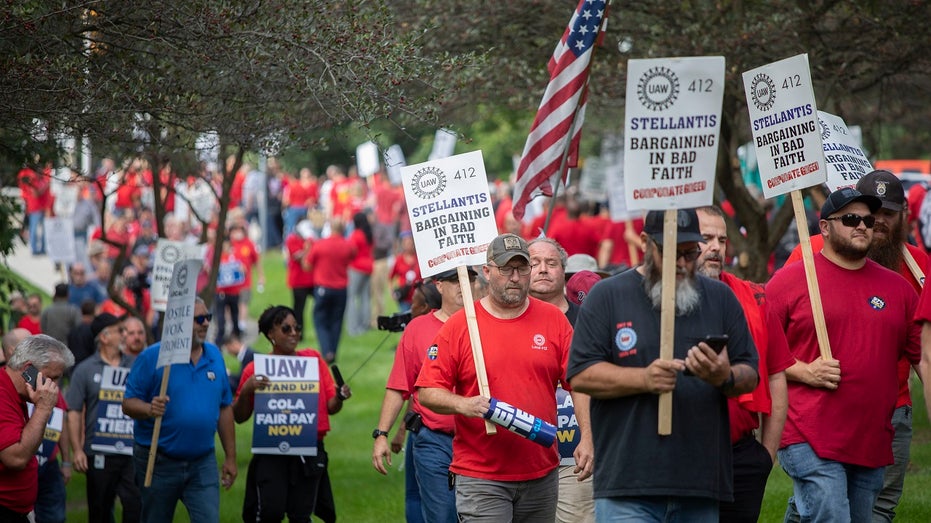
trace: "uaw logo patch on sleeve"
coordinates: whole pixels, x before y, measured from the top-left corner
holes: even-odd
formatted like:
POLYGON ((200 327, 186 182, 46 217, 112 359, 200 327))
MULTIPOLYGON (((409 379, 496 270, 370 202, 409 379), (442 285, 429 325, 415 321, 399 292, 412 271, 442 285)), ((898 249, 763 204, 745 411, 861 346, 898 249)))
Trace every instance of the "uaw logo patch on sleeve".
POLYGON ((438 346, 435 344, 429 347, 427 351, 427 358, 431 360, 435 360, 438 356, 438 346))
POLYGON ((880 310, 884 309, 886 304, 884 300, 877 296, 870 297, 869 303, 870 307, 876 310, 880 310))
POLYGON ((620 356, 623 357, 629 355, 628 352, 635 348, 637 340, 637 334, 631 327, 623 327, 617 331, 615 338, 615 344, 621 353, 620 356))

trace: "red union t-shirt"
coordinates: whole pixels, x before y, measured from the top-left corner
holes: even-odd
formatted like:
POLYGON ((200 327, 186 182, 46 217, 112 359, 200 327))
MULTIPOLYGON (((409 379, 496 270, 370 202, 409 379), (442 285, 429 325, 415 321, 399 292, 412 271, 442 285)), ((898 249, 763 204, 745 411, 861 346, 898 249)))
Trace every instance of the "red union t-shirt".
MULTIPOLYGON (((495 319, 477 300, 475 308, 491 396, 555 425, 556 421, 556 387, 560 382, 567 391, 571 389, 565 377, 572 332, 572 328, 562 311, 554 306, 531 297, 526 311, 515 319, 495 319)), ((499 427, 495 435, 486 435, 483 419, 456 415, 451 472, 472 477, 501 481, 524 481, 543 477, 558 466, 560 460, 556 445, 545 447, 499 427)), ((465 397, 479 396, 472 350, 464 311, 460 310, 445 323, 436 337, 416 383, 416 388, 441 388, 465 397)))
MULTIPOLYGON (((903 354, 915 365, 920 359, 920 325, 914 320, 918 301, 918 293, 899 275, 870 260, 860 270, 848 270, 833 263, 818 252, 814 257, 827 329, 833 357, 840 362, 842 377, 837 390, 811 387, 794 381, 788 381, 788 415, 780 447, 807 442, 819 457, 849 464, 874 468, 891 464, 893 460, 891 444, 894 432, 891 422, 898 389, 897 362, 903 354)), ((810 362, 820 357, 820 353, 802 264, 794 263, 779 270, 766 286, 767 305, 773 313, 772 328, 783 328, 793 357, 803 362, 810 362)))
MULTIPOLYGON (((21 514, 26 514, 32 510, 38 494, 38 461, 34 458, 29 460, 25 468, 21 470, 15 470, 9 469, 0 462, 0 505, 21 514)), ((27 416, 26 405, 17 392, 13 383, 6 369, 0 369, 0 451, 20 441, 23 430, 27 422, 27 416)))

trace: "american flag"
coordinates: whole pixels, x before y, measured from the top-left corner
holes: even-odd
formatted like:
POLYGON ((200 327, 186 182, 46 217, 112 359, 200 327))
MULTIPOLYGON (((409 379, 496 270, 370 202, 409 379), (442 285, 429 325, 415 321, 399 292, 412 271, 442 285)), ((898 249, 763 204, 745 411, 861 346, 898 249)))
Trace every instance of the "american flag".
POLYGON ((548 65, 550 79, 527 140, 517 172, 513 201, 513 215, 520 220, 534 190, 540 189, 544 195, 552 195, 552 188, 549 180, 559 169, 564 151, 570 146, 567 167, 577 167, 579 142, 587 98, 588 75, 594 46, 603 37, 607 9, 606 0, 580 0, 564 34, 556 47, 548 65), (571 144, 569 138, 570 129, 574 129, 571 144))

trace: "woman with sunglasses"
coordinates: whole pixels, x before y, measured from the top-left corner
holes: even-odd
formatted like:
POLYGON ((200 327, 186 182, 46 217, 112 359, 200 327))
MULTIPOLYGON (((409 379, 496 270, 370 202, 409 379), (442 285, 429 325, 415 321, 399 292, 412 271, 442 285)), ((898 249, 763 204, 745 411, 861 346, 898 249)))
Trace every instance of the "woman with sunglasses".
MULTIPOLYGON (((290 522, 309 522, 317 501, 319 492, 322 498, 327 494, 320 489, 327 481, 327 457, 322 440, 330 428, 329 415, 340 411, 344 400, 351 396, 349 385, 343 385, 338 391, 326 362, 319 352, 313 349, 296 350, 302 335, 292 308, 278 305, 267 308, 258 319, 258 329, 272 344, 272 355, 316 358, 319 368, 320 384, 317 412, 317 456, 253 455, 248 470, 243 512, 244 521, 279 522, 287 515, 290 522)), ((262 389, 269 385, 268 377, 255 375, 254 362, 244 368, 233 406, 234 418, 237 423, 243 423, 252 416, 256 389, 262 389)))

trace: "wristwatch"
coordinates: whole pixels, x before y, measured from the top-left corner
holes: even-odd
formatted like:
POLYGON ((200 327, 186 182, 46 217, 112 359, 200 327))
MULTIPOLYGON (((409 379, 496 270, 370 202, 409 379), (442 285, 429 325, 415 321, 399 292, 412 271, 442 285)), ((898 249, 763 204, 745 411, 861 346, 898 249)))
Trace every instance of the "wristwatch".
POLYGON ((387 437, 389 433, 386 431, 381 430, 376 428, 372 433, 372 435, 373 439, 377 439, 378 437, 383 436, 387 437))

